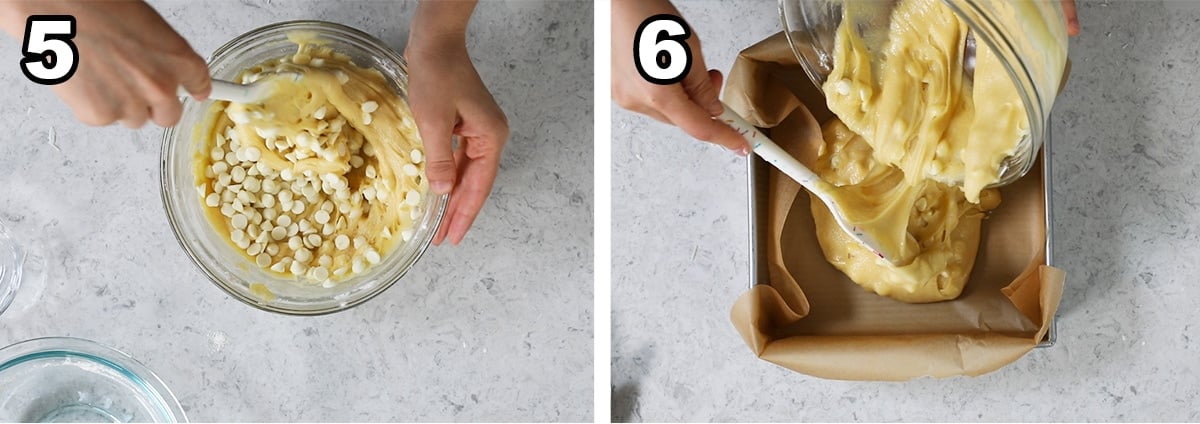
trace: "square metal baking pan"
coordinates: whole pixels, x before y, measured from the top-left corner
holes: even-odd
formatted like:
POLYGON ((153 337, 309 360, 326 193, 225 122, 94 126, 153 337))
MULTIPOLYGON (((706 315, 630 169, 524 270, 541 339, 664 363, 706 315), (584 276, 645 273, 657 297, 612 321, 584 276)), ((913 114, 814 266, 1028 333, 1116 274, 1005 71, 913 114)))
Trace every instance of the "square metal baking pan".
MULTIPOLYGON (((749 288, 759 284, 768 284, 769 277, 766 266, 767 226, 766 220, 768 180, 770 165, 756 155, 751 155, 748 161, 748 178, 750 253, 749 288)), ((1046 137, 1042 148, 1039 153, 1042 173, 1045 210, 1046 241, 1045 250, 1045 263, 1050 266, 1054 266, 1053 255, 1052 183, 1051 162, 1048 153, 1052 145, 1050 131, 1051 124, 1048 123, 1046 137)), ((1058 319, 1056 315, 1047 334, 1037 347, 1049 347, 1054 345, 1056 341, 1058 319)))

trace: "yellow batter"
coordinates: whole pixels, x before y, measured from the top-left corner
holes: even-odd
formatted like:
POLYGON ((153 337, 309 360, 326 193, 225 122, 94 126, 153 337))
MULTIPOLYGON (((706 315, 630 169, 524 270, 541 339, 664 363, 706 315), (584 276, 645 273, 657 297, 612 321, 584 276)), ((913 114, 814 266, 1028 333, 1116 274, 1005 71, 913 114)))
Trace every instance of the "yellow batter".
POLYGON ((977 42, 974 83, 963 77, 963 54, 969 26, 940 0, 903 0, 896 3, 884 41, 876 42, 859 36, 853 25, 856 8, 872 2, 845 2, 843 25, 839 26, 834 52, 834 67, 823 86, 829 108, 853 131, 864 136, 881 162, 900 167, 910 184, 928 178, 961 187, 968 200, 976 203, 981 189, 997 181, 1001 162, 1017 150, 1019 142, 1029 131, 1023 102, 999 58, 983 42, 977 42))
POLYGON ((259 267, 284 276, 330 287, 375 265, 398 244, 412 238, 416 221, 422 217, 423 194, 427 192, 421 141, 406 102, 394 91, 380 71, 357 66, 347 57, 305 34, 294 34, 289 38, 299 45, 295 54, 242 71, 240 78, 243 84, 263 79, 273 85, 272 95, 260 105, 216 102, 197 131, 205 143, 194 161, 198 190, 214 228, 259 267))
POLYGON ((900 0, 896 5, 886 32, 858 34, 853 24, 860 7, 872 7, 872 2, 843 2, 845 17, 837 32, 833 69, 824 86, 828 107, 839 117, 824 126, 825 145, 813 171, 838 188, 838 196, 849 217, 870 217, 871 228, 880 233, 876 240, 889 244, 881 250, 905 253, 896 264, 880 258, 843 232, 823 204, 814 198, 812 206, 819 241, 828 261, 865 289, 906 302, 935 302, 958 297, 974 265, 983 213, 999 205, 998 191, 984 188, 997 181, 1001 162, 1015 151, 1028 130, 1024 106, 1001 62, 982 42, 977 43, 974 82, 963 76, 964 46, 969 26, 939 0, 900 0))
POLYGON ((879 162, 873 155, 873 150, 864 138, 852 132, 840 120, 834 119, 823 126, 824 141, 817 162, 812 168, 822 179, 838 187, 840 198, 849 202, 859 202, 859 207, 870 207, 861 203, 888 200, 895 210, 888 218, 898 220, 898 226, 920 251, 903 265, 894 266, 851 238, 838 225, 824 204, 814 197, 811 204, 819 242, 828 261, 854 281, 875 293, 911 303, 933 302, 956 298, 960 294, 973 266, 984 212, 998 206, 1001 198, 995 189, 984 189, 979 205, 968 202, 960 190, 936 181, 926 179, 914 184, 908 183, 899 169, 879 162))

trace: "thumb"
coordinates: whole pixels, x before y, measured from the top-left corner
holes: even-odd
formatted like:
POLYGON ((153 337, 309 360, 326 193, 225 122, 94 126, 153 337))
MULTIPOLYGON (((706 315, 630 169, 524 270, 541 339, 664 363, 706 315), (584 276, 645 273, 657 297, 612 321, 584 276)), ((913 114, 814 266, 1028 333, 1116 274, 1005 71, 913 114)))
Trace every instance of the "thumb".
POLYGON ((414 111, 415 118, 425 151, 425 174, 432 190, 438 194, 447 194, 452 191, 455 185, 457 175, 452 146, 452 134, 453 126, 450 122, 440 118, 432 118, 420 116, 414 111))
POLYGON ((212 88, 212 84, 208 66, 204 59, 189 48, 186 54, 181 58, 177 72, 178 72, 180 80, 180 85, 190 94, 200 101, 206 100, 211 93, 212 88))

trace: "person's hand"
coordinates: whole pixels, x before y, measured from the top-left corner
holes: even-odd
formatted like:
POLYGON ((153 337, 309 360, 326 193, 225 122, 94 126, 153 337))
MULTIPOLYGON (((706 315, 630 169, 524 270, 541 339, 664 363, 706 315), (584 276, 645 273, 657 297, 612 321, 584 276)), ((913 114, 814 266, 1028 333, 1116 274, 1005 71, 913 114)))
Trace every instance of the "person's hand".
POLYGON ((0 24, 8 34, 19 40, 23 37, 27 17, 31 15, 73 15, 77 23, 75 41, 79 54, 77 70, 69 80, 51 88, 70 107, 79 121, 96 127, 119 122, 130 128, 142 127, 148 120, 163 127, 175 125, 181 117, 182 109, 176 93, 177 87, 183 86, 200 101, 207 98, 212 88, 206 62, 149 6, 141 0, 105 1, 75 0, 50 1, 0 1, 0 24))
POLYGON ((1078 20, 1075 0, 1061 0, 1062 7, 1067 21, 1068 35, 1073 36, 1080 34, 1080 28, 1078 20))
POLYGON ((438 246, 447 239, 456 246, 463 239, 489 196, 498 171, 501 154, 509 134, 507 119, 476 71, 466 49, 464 28, 475 2, 421 2, 404 56, 409 64, 409 97, 414 118, 425 147, 426 177, 435 193, 450 195, 444 219, 433 240, 438 246), (457 150, 452 147, 453 136, 458 136, 457 150))
POLYGON ((733 128, 711 117, 720 115, 724 110, 718 96, 724 79, 718 70, 707 70, 703 57, 699 37, 694 31, 687 41, 694 60, 684 80, 679 83, 663 86, 646 81, 635 68, 633 53, 634 39, 637 28, 648 17, 659 14, 679 15, 678 10, 667 0, 613 0, 612 5, 612 97, 623 108, 646 115, 659 121, 677 126, 696 139, 715 143, 744 156, 749 153, 750 146, 733 128))

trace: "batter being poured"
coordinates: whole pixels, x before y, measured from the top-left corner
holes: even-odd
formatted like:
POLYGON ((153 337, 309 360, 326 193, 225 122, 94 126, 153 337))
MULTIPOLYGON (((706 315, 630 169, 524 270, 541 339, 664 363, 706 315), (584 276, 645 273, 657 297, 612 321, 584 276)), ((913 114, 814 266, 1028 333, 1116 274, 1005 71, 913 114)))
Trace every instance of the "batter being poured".
POLYGON ((843 2, 844 16, 833 53, 834 66, 823 87, 829 109, 839 117, 824 126, 825 145, 814 169, 823 179, 839 187, 848 215, 870 216, 874 231, 888 233, 879 239, 898 244, 887 247, 892 251, 909 252, 896 264, 880 258, 842 232, 820 201, 812 202, 818 237, 827 260, 857 283, 874 292, 908 302, 931 302, 957 298, 973 267, 983 213, 999 205, 999 193, 986 187, 998 180, 1002 160, 1014 153, 1029 130, 1024 105, 999 58, 983 43, 978 43, 973 81, 964 77, 963 54, 969 27, 940 0, 902 0, 897 3, 885 33, 859 35, 854 28, 857 7, 868 7, 854 2, 843 2))

